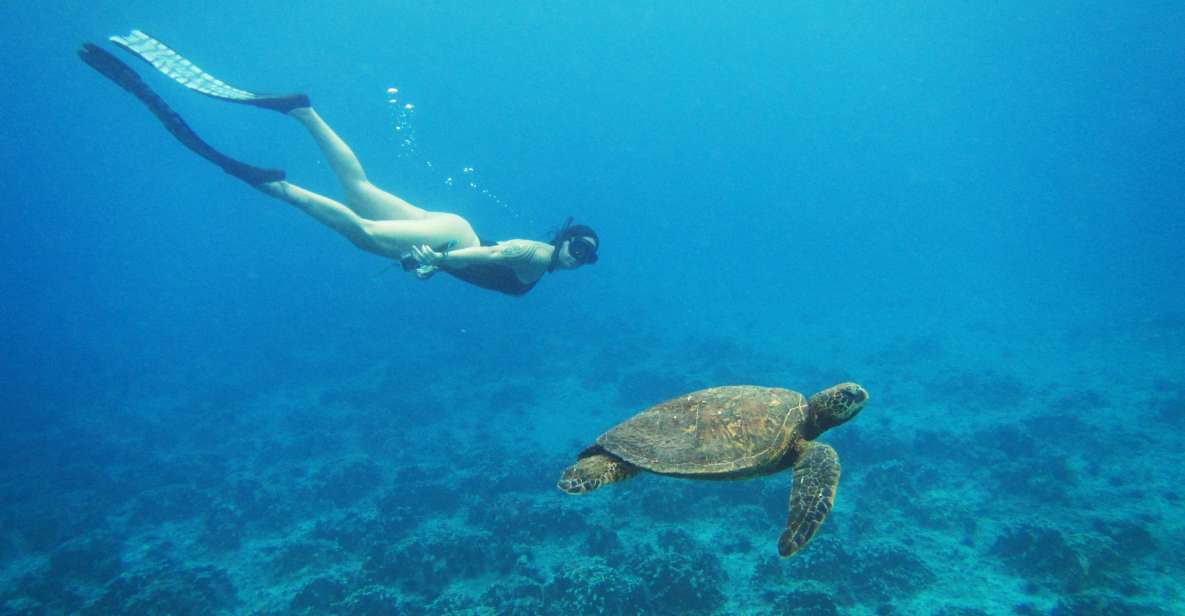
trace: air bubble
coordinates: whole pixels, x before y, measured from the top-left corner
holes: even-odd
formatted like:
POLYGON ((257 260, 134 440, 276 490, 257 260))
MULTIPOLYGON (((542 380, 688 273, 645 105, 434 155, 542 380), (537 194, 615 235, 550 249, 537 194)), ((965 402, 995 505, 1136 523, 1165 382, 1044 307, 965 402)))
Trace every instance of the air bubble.
POLYGON ((434 163, 421 156, 418 147, 415 122, 413 120, 417 111, 414 104, 394 96, 400 91, 393 86, 385 89, 384 99, 389 106, 393 128, 399 147, 397 156, 402 159, 409 159, 418 165, 422 163, 421 169, 426 169, 449 189, 459 188, 458 181, 463 190, 473 191, 475 197, 491 202, 516 220, 524 217, 520 213, 510 207, 494 193, 482 185, 482 181, 478 179, 476 168, 472 165, 465 165, 449 175, 444 172, 437 172, 434 163))

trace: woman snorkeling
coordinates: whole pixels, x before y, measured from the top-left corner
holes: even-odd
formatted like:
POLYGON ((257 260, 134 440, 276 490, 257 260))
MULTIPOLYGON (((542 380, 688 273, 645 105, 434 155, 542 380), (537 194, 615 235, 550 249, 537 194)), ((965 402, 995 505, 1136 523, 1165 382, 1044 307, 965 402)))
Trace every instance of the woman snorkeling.
POLYGON ((370 253, 401 261, 405 270, 413 270, 423 280, 440 270, 480 287, 518 296, 529 292, 546 273, 596 263, 599 237, 586 225, 573 225, 570 217, 551 242, 515 239, 493 243, 481 241, 468 221, 457 214, 424 210, 371 184, 353 152, 313 109, 306 94, 280 96, 260 95, 230 86, 202 70, 159 41, 135 29, 128 36, 111 36, 111 41, 149 63, 182 85, 213 98, 269 109, 296 119, 310 132, 346 192, 345 204, 287 182, 283 170, 257 168, 226 156, 205 142, 129 66, 99 47, 86 42, 78 54, 84 62, 139 99, 183 145, 261 191, 294 206, 370 253))

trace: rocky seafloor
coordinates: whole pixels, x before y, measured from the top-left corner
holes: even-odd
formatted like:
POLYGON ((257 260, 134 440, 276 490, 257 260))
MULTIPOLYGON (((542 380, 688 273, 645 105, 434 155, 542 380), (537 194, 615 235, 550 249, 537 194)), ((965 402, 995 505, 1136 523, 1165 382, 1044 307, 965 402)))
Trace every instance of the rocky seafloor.
POLYGON ((934 333, 814 332, 807 324, 761 339, 740 334, 690 338, 621 325, 614 340, 591 340, 575 355, 562 340, 539 340, 540 354, 469 365, 442 351, 427 369, 381 359, 342 361, 343 352, 288 359, 284 367, 231 372, 188 365, 150 387, 125 386, 90 401, 39 409, 35 399, 13 409, 0 453, 0 614, 827 614, 1048 615, 1185 613, 1185 526, 1181 429, 1185 428, 1185 383, 1181 378, 1185 319, 1166 318, 1059 327, 969 323, 934 333), (696 482, 645 475, 580 498, 564 495, 553 487, 560 472, 598 433, 650 404, 699 387, 739 383, 787 386, 808 393, 850 378, 868 387, 873 399, 860 418, 823 436, 841 455, 844 471, 835 510, 811 545, 791 559, 778 559, 775 543, 786 516, 790 474, 737 482, 696 482))

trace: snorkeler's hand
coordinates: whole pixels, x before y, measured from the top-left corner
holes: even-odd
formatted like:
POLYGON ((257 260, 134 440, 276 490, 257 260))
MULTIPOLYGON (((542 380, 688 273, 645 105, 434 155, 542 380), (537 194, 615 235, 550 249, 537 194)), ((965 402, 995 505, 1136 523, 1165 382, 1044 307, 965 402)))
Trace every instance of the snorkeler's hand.
POLYGON ((411 249, 413 258, 422 266, 429 267, 435 267, 445 259, 445 255, 434 250, 428 245, 414 246, 411 249))
POLYGON ((437 266, 421 265, 414 270, 417 277, 422 280, 426 280, 436 273, 439 269, 437 266))

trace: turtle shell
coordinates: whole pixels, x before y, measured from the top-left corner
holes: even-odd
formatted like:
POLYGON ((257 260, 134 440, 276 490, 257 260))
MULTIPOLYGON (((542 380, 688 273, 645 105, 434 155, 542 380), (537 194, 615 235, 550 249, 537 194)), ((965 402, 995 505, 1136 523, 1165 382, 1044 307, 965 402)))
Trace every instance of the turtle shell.
POLYGON ((613 428, 598 438, 597 445, 629 462, 652 472, 685 475, 728 475, 763 469, 777 462, 797 435, 805 416, 807 401, 802 394, 786 389, 751 386, 728 386, 701 390, 672 399, 648 409, 613 428))

